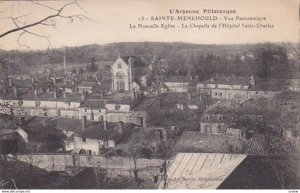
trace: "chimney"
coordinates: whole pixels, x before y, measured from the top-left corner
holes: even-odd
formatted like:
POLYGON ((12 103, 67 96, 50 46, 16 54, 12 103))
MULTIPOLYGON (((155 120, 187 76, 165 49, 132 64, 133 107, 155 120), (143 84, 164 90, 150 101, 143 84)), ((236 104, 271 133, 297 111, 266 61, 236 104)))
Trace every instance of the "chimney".
POLYGON ((209 110, 209 105, 205 105, 205 110, 209 110))
POLYGON ((188 95, 188 100, 191 100, 192 98, 192 94, 191 93, 187 93, 188 95))
POLYGON ((65 100, 67 97, 66 96, 66 92, 63 92, 63 96, 65 100))
POLYGON ((38 92, 35 88, 34 93, 35 97, 39 96, 38 95, 38 92))
POLYGON ((57 92, 56 88, 53 92, 54 97, 56 100, 57 96, 57 92))
POLYGON ((18 128, 17 127, 16 121, 14 116, 13 118, 12 116, 11 121, 11 127, 14 129, 18 128))
POLYGON ((8 81, 9 83, 9 87, 12 87, 12 78, 9 77, 8 81))
POLYGON ((162 130, 161 129, 157 129, 155 133, 156 133, 156 136, 158 140, 162 140, 163 139, 162 130))
POLYGON ((176 131, 176 127, 175 126, 171 126, 171 131, 174 132, 176 131))
POLYGON ((123 132, 124 127, 124 123, 121 121, 119 121, 118 124, 118 132, 121 133, 123 132))
POLYGON ((14 91, 14 95, 17 99, 18 97, 18 89, 15 87, 13 87, 14 91))
POLYGON ((91 120, 94 120, 94 114, 92 106, 90 110, 91 110, 91 120))
POLYGON ((107 130, 107 121, 103 121, 103 124, 104 130, 107 130))
POLYGON ((86 99, 86 92, 84 91, 82 91, 82 101, 85 101, 86 99))
POLYGON ((162 137, 163 141, 167 141, 167 131, 163 130, 162 133, 162 137))
POLYGON ((42 121, 42 125, 44 129, 46 126, 46 121, 43 117, 42 121))
POLYGON ((87 123, 87 117, 86 116, 82 116, 81 125, 82 123, 82 129, 83 131, 86 127, 87 123))
POLYGON ((21 116, 20 119, 20 125, 23 125, 25 121, 25 117, 23 116, 21 116))
POLYGON ((35 83, 35 79, 36 78, 32 77, 31 78, 32 83, 35 83))

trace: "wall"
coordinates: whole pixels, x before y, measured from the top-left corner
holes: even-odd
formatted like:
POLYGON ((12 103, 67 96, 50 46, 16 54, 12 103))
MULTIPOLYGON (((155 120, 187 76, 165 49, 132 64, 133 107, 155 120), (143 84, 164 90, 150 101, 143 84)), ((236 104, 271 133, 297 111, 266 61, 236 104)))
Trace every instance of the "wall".
MULTIPOLYGON (((104 158, 106 157, 98 156, 74 155, 68 154, 34 154, 26 155, 17 155, 17 159, 27 163, 31 163, 36 166, 49 171, 65 171, 68 166, 94 167, 92 166, 102 167, 108 169, 117 169, 130 170, 134 169, 134 163, 133 158, 127 157, 112 157, 108 159, 104 158)), ((157 159, 137 159, 137 165, 138 169, 144 169, 152 167, 160 167, 164 161, 157 159)))

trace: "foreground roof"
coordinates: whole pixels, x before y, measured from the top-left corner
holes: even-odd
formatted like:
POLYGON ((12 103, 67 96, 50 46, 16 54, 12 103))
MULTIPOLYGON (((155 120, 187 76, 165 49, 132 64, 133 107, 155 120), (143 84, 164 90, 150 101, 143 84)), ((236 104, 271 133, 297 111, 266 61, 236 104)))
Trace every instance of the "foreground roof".
MULTIPOLYGON (((168 177, 167 188, 170 189, 217 189, 222 183, 237 167, 247 156, 242 154, 233 154, 211 153, 178 153, 172 162, 167 172, 168 177)), ((158 186, 158 188, 163 188, 163 181, 158 186)))

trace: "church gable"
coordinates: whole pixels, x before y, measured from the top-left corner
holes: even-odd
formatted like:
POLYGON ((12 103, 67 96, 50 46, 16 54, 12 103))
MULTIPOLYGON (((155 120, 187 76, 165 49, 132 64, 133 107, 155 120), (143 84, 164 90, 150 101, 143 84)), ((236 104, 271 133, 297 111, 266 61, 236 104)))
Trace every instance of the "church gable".
POLYGON ((128 65, 120 56, 113 65, 112 67, 114 72, 119 71, 126 70, 128 69, 128 65))

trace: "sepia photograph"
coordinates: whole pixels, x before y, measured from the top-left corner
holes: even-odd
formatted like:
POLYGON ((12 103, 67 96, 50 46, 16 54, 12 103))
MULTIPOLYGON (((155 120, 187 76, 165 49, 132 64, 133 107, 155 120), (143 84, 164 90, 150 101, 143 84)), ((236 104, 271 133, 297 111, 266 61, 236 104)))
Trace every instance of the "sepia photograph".
POLYGON ((211 190, 282 190, 297 193, 300 187, 300 2, 296 0, 152 0, 0 0, 0 189, 2 193, 21 191, 28 192, 38 190, 112 190, 211 190))

